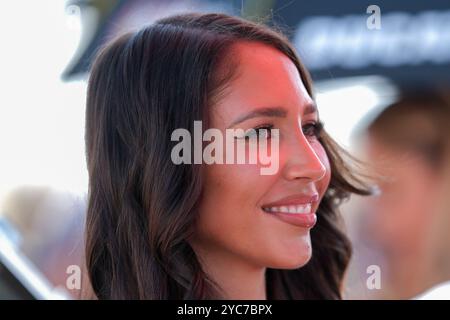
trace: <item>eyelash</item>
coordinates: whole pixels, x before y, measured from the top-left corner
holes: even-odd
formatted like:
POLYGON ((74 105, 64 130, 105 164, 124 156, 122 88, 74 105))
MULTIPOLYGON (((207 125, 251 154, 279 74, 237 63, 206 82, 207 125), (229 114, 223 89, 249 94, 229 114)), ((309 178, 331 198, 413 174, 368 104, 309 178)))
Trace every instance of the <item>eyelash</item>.
MULTIPOLYGON (((303 132, 306 137, 312 137, 319 138, 323 129, 323 123, 321 122, 310 122, 312 123, 308 123, 303 126, 303 132)), ((260 134, 260 130, 266 130, 268 136, 267 138, 268 140, 271 136, 271 132, 270 130, 274 128, 274 126, 270 124, 266 124, 253 128, 253 129, 257 134, 259 138, 260 134)), ((252 136, 250 135, 246 135, 243 137, 247 140, 252 136)))
POLYGON ((321 122, 312 122, 310 123, 309 123, 304 126, 303 127, 303 133, 308 137, 314 137, 319 138, 323 129, 323 123, 321 122), (304 129, 307 128, 311 128, 312 130, 312 132, 306 132, 309 131, 304 129))
MULTIPOLYGON (((270 124, 264 124, 251 129, 257 132, 256 133, 259 139, 260 136, 260 130, 265 130, 265 131, 267 134, 267 138, 268 140, 271 136, 271 132, 270 130, 274 128, 274 126, 270 124)), ((244 137, 245 140, 247 140, 252 136, 246 134, 244 137)), ((265 132, 263 131, 261 133, 262 134, 265 132)))

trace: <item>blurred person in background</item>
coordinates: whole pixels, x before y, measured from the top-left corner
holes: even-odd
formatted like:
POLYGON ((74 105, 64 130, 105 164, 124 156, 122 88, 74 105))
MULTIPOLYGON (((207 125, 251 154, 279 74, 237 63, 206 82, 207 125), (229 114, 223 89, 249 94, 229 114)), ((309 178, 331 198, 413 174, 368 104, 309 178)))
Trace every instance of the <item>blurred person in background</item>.
MULTIPOLYGON (((366 139, 367 156, 375 166, 379 178, 380 195, 366 200, 369 204, 362 234, 373 243, 374 247, 380 249, 386 265, 382 270, 383 280, 383 287, 376 298, 399 299, 411 298, 440 283, 450 280, 450 205, 449 201, 450 189, 450 103, 449 96, 435 90, 420 90, 404 94, 399 100, 382 111, 368 127, 366 139)), ((450 300, 450 289, 445 298, 450 300)))

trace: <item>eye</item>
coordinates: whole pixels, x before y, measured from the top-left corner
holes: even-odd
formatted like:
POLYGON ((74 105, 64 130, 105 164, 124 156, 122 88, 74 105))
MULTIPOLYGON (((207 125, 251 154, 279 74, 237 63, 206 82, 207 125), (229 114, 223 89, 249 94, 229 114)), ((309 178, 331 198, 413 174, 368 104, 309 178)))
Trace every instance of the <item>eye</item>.
POLYGON ((266 124, 247 130, 244 137, 243 138, 247 140, 251 138, 256 138, 261 139, 259 138, 268 139, 271 137, 271 130, 275 126, 266 124))
POLYGON ((303 126, 303 132, 305 136, 310 137, 314 137, 318 138, 320 135, 323 129, 323 123, 319 122, 310 122, 312 123, 308 123, 303 126))

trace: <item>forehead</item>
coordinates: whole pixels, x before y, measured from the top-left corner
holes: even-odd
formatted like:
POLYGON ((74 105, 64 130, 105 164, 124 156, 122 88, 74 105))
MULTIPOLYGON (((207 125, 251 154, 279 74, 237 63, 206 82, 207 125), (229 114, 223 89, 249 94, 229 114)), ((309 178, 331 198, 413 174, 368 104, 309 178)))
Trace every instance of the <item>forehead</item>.
POLYGON ((290 106, 295 107, 302 107, 313 101, 304 86, 299 73, 295 65, 288 57, 278 50, 262 43, 242 41, 234 44, 230 54, 237 63, 237 68, 235 77, 229 83, 224 95, 218 105, 226 105, 229 112, 235 108, 230 109, 230 105, 242 108, 254 107, 259 107, 282 106, 289 109, 290 106))

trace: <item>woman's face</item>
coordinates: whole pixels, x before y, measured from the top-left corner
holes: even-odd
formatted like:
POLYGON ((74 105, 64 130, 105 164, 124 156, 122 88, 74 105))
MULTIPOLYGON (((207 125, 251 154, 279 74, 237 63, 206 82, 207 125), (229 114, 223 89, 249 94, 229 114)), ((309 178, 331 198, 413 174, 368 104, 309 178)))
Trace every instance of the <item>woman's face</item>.
MULTIPOLYGON (((203 165, 205 179, 197 224, 191 244, 199 255, 215 261, 233 261, 257 267, 292 269, 300 267, 307 263, 311 256, 310 230, 316 219, 314 214, 330 182, 330 166, 324 149, 318 140, 316 126, 319 118, 313 101, 307 92, 295 66, 289 58, 274 48, 259 43, 241 42, 234 46, 233 54, 240 60, 237 76, 231 81, 225 94, 218 103, 210 108, 210 127, 219 129, 225 138, 225 129, 271 128, 280 130, 278 136, 260 134, 259 139, 267 139, 269 147, 271 139, 278 139, 279 152, 270 156, 278 156, 279 164, 277 172, 271 175, 261 175, 261 164, 219 164, 203 165), (294 209, 298 213, 284 213, 294 209)), ((235 144, 244 144, 248 155, 250 140, 235 139, 235 144)))

